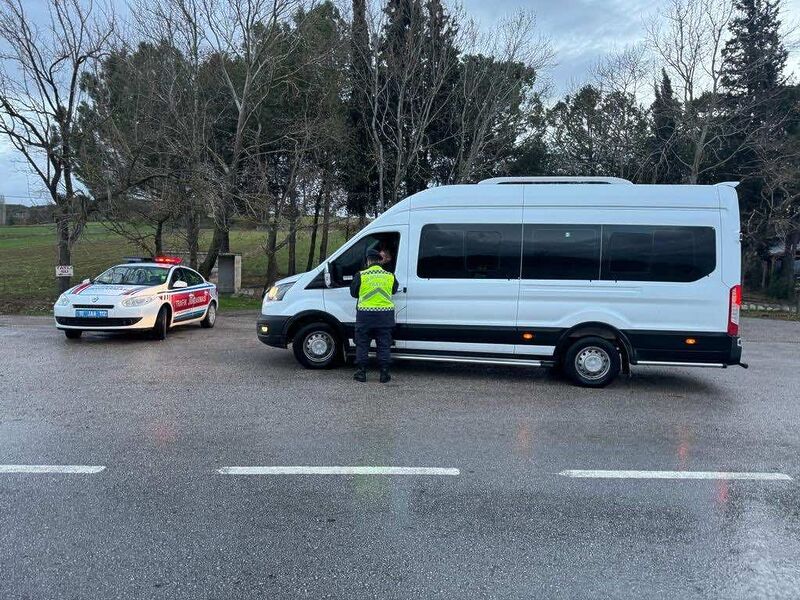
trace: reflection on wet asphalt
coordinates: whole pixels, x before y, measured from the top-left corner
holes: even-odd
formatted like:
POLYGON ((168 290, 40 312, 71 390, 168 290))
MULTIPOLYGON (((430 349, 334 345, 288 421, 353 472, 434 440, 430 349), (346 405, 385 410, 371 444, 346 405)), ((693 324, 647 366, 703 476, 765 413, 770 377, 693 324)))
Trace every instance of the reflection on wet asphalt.
POLYGON ((745 355, 752 368, 720 370, 641 368, 603 391, 577 389, 546 370, 415 363, 397 365, 391 385, 353 383, 349 371, 303 372, 288 352, 264 347, 254 337, 254 315, 221 316, 215 330, 178 329, 163 344, 129 336, 89 336, 70 344, 45 319, 0 317, 0 465, 106 465, 96 474, 0 474, 0 598, 560 598, 800 598, 800 407, 800 323, 744 320, 745 355), (225 465, 260 466, 295 465, 433 467, 460 469, 459 476, 369 475, 219 475, 216 470, 225 465), (565 470, 723 471, 789 474, 794 481, 582 479, 558 475, 565 470))

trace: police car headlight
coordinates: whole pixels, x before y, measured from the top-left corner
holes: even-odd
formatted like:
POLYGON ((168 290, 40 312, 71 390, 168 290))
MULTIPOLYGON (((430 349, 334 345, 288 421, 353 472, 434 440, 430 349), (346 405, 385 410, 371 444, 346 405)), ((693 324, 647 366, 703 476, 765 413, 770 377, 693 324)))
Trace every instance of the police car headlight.
POLYGON ((285 295, 290 288, 295 284, 293 283, 287 283, 279 285, 272 286, 266 295, 267 300, 272 301, 278 301, 282 300, 285 295))
POLYGON ((66 306, 70 304, 70 302, 67 296, 65 295, 61 295, 58 300, 57 303, 58 306, 66 306))
POLYGON ((121 305, 125 307, 139 307, 148 304, 154 300, 155 296, 144 296, 138 297, 128 298, 122 301, 121 305))

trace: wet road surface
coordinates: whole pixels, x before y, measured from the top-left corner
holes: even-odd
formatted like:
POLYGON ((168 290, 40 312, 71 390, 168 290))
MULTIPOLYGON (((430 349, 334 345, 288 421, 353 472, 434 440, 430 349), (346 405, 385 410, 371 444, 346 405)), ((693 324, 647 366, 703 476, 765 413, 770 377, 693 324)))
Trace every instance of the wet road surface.
POLYGON ((299 368, 290 352, 268 348, 255 340, 255 315, 221 316, 215 329, 179 328, 163 343, 128 337, 92 335, 70 343, 44 318, 0 317, 0 465, 72 465, 105 469, 81 473, 0 473, 0 598, 535 598, 799 598, 800 582, 800 323, 750 319, 744 322, 746 370, 640 368, 603 391, 579 389, 543 370, 426 364, 398 365, 390 385, 352 383, 350 369, 314 373, 299 368), (394 467, 435 470, 397 474, 219 473, 227 467, 394 467), (678 479, 570 477, 561 472, 576 470, 711 472, 712 479, 678 479), (714 473, 784 474, 792 480, 739 480, 714 473))

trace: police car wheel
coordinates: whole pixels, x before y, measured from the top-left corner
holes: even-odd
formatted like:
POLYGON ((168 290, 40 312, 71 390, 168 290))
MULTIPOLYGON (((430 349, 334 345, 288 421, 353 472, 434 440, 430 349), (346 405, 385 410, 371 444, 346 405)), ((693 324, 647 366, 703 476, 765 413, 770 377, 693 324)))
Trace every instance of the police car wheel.
POLYGON ((299 363, 308 369, 329 369, 338 363, 341 352, 341 341, 333 328, 326 323, 313 323, 302 328, 294 335, 292 343, 293 352, 299 363))
POLYGON ((606 386, 617 377, 621 369, 621 360, 619 350, 608 340, 598 337, 586 337, 578 340, 569 348, 562 363, 565 374, 576 384, 583 387, 597 388, 606 386))
POLYGON ((211 302, 207 310, 206 314, 204 318, 201 322, 201 327, 206 328, 213 328, 215 324, 216 318, 216 304, 213 302, 211 302))
POLYGON ((80 330, 68 329, 64 329, 66 330, 63 330, 66 337, 66 338, 71 340, 80 338, 83 332, 80 330))
POLYGON ((162 340, 166 339, 169 326, 169 311, 166 307, 162 307, 159 312, 155 322, 155 325, 152 331, 153 338, 157 340, 162 340))

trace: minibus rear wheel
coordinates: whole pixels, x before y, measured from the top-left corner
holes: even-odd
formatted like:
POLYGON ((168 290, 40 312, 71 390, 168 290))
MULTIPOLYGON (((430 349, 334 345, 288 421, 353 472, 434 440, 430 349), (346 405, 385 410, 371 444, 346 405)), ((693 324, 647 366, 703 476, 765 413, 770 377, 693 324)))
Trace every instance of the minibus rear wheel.
POLYGON ((301 328, 294 336, 292 342, 292 347, 296 360, 307 369, 328 369, 334 367, 340 362, 342 342, 333 327, 323 322, 315 322, 301 328))
POLYGON ((567 351, 562 364, 564 372, 575 384, 585 387, 599 388, 607 385, 617 377, 621 369, 621 359, 619 351, 610 341, 599 337, 591 336, 578 339, 567 351))

